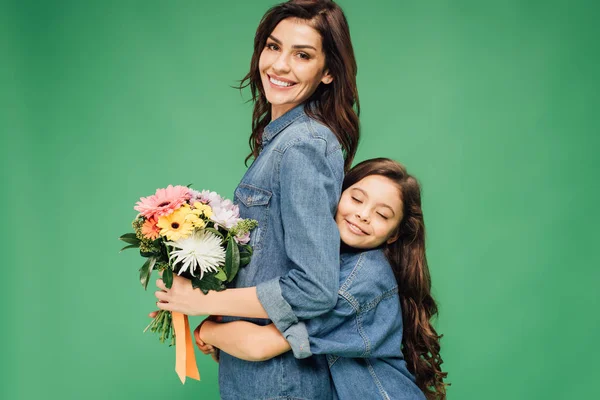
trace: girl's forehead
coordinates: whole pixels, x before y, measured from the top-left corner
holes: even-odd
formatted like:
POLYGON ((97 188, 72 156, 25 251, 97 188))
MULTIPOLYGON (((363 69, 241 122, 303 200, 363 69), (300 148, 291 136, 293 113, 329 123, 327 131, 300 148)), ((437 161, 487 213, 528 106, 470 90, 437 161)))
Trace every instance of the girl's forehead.
POLYGON ((395 209, 401 210, 402 206, 401 193, 397 183, 386 177, 378 175, 369 175, 348 188, 347 191, 350 191, 354 193, 360 193, 376 202, 381 202, 395 209))

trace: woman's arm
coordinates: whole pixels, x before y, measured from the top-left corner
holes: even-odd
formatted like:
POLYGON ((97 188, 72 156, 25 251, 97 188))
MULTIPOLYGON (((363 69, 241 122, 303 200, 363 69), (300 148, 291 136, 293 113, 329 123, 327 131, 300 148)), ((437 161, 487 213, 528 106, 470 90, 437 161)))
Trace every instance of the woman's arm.
POLYGON ((235 357, 248 361, 263 361, 277 356, 290 350, 290 346, 283 336, 273 324, 262 326, 244 321, 237 321, 226 323, 220 323, 212 321, 205 321, 201 327, 199 336, 204 343, 209 344, 235 357))
POLYGON ((179 312, 189 315, 216 315, 235 316, 253 318, 269 318, 265 310, 259 301, 256 292, 256 287, 233 289, 218 292, 214 291, 210 291, 205 295, 201 290, 193 288, 190 280, 174 274, 172 287, 168 290, 161 278, 157 280, 156 285, 160 289, 154 293, 158 300, 157 305, 159 309, 179 312))
MULTIPOLYGON (((298 142, 286 149, 282 157, 279 175, 283 230, 285 234, 284 241, 284 250, 293 267, 285 276, 261 283, 257 287, 225 290, 220 292, 209 292, 206 296, 199 290, 193 290, 189 280, 175 276, 172 288, 167 290, 161 280, 156 282, 160 290, 155 293, 160 302, 156 305, 161 309, 180 312, 190 315, 222 315, 271 319, 282 333, 300 320, 313 318, 328 311, 335 305, 338 287, 340 238, 334 215, 340 193, 343 170, 343 159, 340 149, 328 154, 325 139, 307 139, 298 142)), ((269 268, 267 264, 257 268, 269 268)))

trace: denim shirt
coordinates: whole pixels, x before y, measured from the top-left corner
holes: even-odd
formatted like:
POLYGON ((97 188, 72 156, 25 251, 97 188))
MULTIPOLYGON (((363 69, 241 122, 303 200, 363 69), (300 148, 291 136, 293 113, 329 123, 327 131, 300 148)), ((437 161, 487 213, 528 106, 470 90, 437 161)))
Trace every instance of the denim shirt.
MULTIPOLYGON (((250 243, 254 251, 250 264, 240 270, 232 286, 237 287, 257 286, 257 296, 273 322, 282 332, 302 319, 310 319, 328 312, 336 304, 339 278, 340 253, 340 238, 334 217, 341 190, 344 162, 341 146, 330 129, 307 116, 302 104, 270 123, 263 132, 261 152, 248 169, 235 191, 234 201, 240 207, 240 217, 257 219, 258 227, 251 232, 250 243)), ((264 362, 249 362, 237 359, 223 352, 220 357, 219 380, 222 399, 331 399, 333 395, 326 356, 298 359, 290 352, 264 362)), ((265 324, 271 321, 250 319, 254 323, 265 324)), ((237 318, 227 318, 223 321, 229 321, 237 318)))
POLYGON ((307 357, 313 354, 326 354, 334 387, 334 398, 343 400, 352 399, 397 399, 424 400, 425 396, 415 383, 414 377, 408 370, 401 349, 403 327, 401 307, 396 280, 388 261, 381 248, 357 253, 343 253, 341 257, 340 285, 336 307, 329 312, 309 321, 301 322, 288 329, 284 334, 292 346, 294 354, 300 358, 307 357))

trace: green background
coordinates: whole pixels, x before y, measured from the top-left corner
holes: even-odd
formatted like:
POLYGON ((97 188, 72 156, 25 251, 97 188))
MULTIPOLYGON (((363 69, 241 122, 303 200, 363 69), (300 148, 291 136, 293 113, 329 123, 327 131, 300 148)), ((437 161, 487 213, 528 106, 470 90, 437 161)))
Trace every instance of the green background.
MULTIPOLYGON (((145 293, 136 278, 142 259, 133 251, 119 254, 117 236, 130 230, 134 202, 171 183, 213 189, 229 197, 243 173, 252 113, 246 96, 231 88, 248 70, 254 32, 260 18, 273 1, 16 1, 0 2, 0 110, 3 241, 3 302, 0 397, 4 399, 218 399, 217 364, 198 354, 202 381, 180 384, 174 371, 174 351, 143 330, 154 304, 153 282, 145 293)), ((429 257, 434 292, 440 307, 437 330, 445 335, 441 352, 450 383, 448 399, 585 399, 597 396, 599 317, 598 194, 599 111, 599 7, 593 1, 376 1, 340 0, 349 20, 358 63, 363 138, 356 160, 385 155, 403 162, 423 183, 429 257)))

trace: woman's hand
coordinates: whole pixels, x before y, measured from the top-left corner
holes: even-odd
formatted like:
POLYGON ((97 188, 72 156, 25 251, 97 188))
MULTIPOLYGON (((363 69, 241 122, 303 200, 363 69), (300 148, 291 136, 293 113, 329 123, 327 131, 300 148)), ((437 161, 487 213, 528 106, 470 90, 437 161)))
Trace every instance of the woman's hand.
POLYGON ((158 300, 157 307, 162 310, 179 312, 188 315, 202 315, 201 308, 203 302, 204 294, 198 289, 194 289, 190 280, 173 274, 173 283, 170 289, 166 287, 162 279, 157 279, 156 284, 159 290, 154 293, 158 300))

